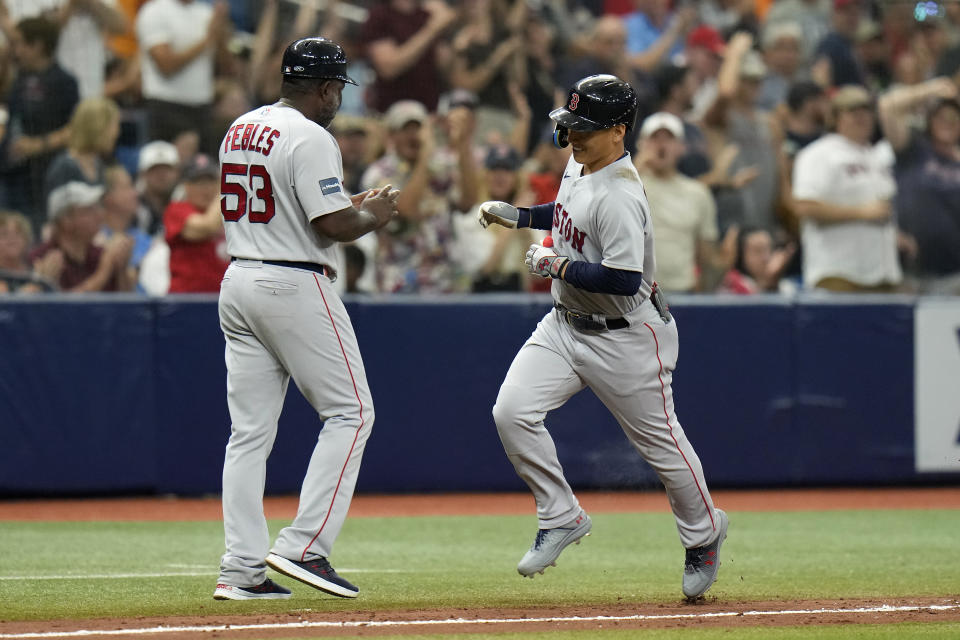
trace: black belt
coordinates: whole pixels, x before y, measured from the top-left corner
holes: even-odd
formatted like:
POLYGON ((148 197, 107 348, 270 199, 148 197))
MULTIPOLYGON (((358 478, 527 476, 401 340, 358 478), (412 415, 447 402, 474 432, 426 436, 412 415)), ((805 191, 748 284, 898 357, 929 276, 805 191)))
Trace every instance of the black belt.
MULTIPOLYGON (((330 276, 331 270, 325 265, 315 263, 294 261, 266 260, 249 259, 249 260, 261 262, 263 264, 284 267, 302 269, 312 271, 328 277, 330 276)), ((232 257, 230 261, 247 260, 246 258, 240 258, 232 257)))
POLYGON ((563 319, 571 326, 580 331, 593 331, 616 330, 629 327, 629 323, 624 317, 614 318, 606 318, 599 316, 584 314, 573 311, 556 302, 554 306, 558 311, 563 319))

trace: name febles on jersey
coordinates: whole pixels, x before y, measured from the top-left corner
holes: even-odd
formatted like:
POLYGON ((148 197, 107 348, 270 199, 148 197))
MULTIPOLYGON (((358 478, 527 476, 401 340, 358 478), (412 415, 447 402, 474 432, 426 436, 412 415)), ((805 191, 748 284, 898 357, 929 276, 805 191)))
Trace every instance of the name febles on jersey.
POLYGON ((241 116, 230 127, 220 147, 221 177, 221 212, 224 217, 228 251, 232 257, 268 260, 300 261, 324 264, 337 271, 336 241, 320 237, 310 225, 311 219, 349 207, 351 202, 342 185, 343 178, 340 151, 333 136, 322 127, 306 118, 294 108, 278 104, 262 107, 241 116))

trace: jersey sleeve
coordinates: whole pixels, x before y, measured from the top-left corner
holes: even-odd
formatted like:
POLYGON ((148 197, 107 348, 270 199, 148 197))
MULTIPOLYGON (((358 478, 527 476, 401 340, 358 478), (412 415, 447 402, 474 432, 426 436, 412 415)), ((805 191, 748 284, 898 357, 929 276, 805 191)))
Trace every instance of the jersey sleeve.
POLYGON ((819 152, 820 147, 807 147, 799 153, 796 158, 793 173, 793 197, 798 200, 822 200, 828 192, 832 173, 828 164, 819 152))
POLYGON ((596 219, 602 254, 601 264, 610 268, 642 272, 644 257, 644 235, 649 206, 644 198, 625 190, 610 190, 597 200, 596 219))
POLYGON ((138 14, 135 25, 140 48, 145 52, 155 46, 172 42, 173 36, 170 30, 170 24, 160 8, 155 5, 146 5, 138 14))
POLYGON ((343 186, 343 175, 341 154, 333 137, 323 129, 312 128, 302 129, 305 133, 295 145, 291 153, 293 184, 296 194, 307 220, 311 221, 318 217, 351 207, 352 203, 343 186))

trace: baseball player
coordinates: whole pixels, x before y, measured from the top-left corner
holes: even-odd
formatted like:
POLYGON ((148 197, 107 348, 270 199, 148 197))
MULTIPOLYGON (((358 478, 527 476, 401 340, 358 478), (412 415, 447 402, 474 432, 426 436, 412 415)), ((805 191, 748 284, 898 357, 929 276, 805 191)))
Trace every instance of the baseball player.
POLYGON ((556 124, 555 143, 573 148, 555 202, 519 210, 505 202, 484 202, 480 209, 480 223, 551 230, 552 243, 530 245, 525 261, 531 273, 552 278, 553 309, 542 320, 516 356, 499 391, 493 414, 507 456, 535 495, 539 524, 536 540, 517 565, 520 575, 531 577, 553 565, 564 548, 590 533, 592 523, 565 480, 553 440, 543 424, 548 412, 563 405, 572 396, 588 385, 616 418, 632 444, 657 473, 664 484, 686 554, 682 591, 690 599, 702 596, 717 578, 720 547, 727 534, 728 516, 713 505, 697 455, 685 435, 674 410, 671 381, 678 354, 678 329, 656 288, 653 228, 642 184, 623 143, 636 118, 639 98, 631 86, 612 75, 595 75, 579 80, 570 91, 566 105, 549 113, 556 124))
POLYGON ((346 75, 346 58, 339 44, 316 36, 294 42, 283 52, 281 100, 240 116, 229 129, 220 147, 221 172, 220 203, 231 262, 223 278, 219 302, 220 323, 226 340, 227 398, 232 424, 223 470, 223 509, 226 546, 214 599, 287 599, 291 592, 265 576, 267 566, 327 593, 343 597, 357 597, 358 588, 338 575, 327 560, 350 505, 364 447, 375 417, 361 356, 348 315, 332 284, 338 273, 336 243, 351 241, 388 223, 396 214, 397 191, 389 186, 350 197, 344 192, 340 151, 327 128, 338 110, 345 83, 357 84, 346 75), (304 479, 297 514, 291 525, 281 531, 271 549, 263 503, 266 460, 271 450, 290 377, 317 412, 323 424, 304 479))

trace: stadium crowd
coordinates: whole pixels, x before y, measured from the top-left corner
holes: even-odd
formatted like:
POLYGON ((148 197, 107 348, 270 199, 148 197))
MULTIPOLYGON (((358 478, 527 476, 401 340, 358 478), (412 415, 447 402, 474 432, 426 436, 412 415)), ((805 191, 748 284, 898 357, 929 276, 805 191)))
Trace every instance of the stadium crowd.
POLYGON ((811 289, 960 295, 960 2, 865 0, 233 0, 0 0, 0 292, 24 294, 51 291, 215 292, 227 262, 219 207, 218 147, 232 120, 254 107, 278 100, 281 52, 292 39, 319 33, 344 45, 358 88, 347 84, 340 112, 330 127, 341 147, 346 190, 356 192, 390 183, 402 188, 398 221, 343 248, 339 284, 346 292, 423 293, 547 290, 550 282, 527 275, 522 256, 539 232, 512 233, 476 224, 477 206, 489 198, 524 206, 553 201, 570 151, 553 147, 549 110, 565 101, 570 84, 587 75, 610 72, 634 85, 642 101, 629 146, 653 209, 658 282, 668 292, 755 293, 811 289))

